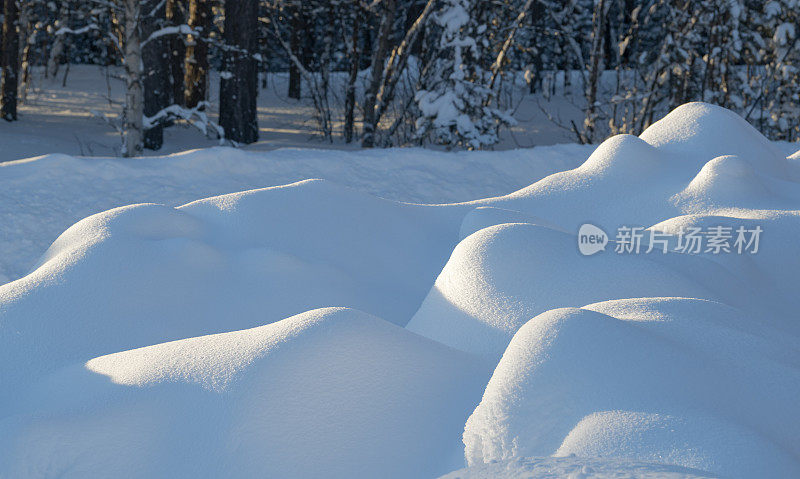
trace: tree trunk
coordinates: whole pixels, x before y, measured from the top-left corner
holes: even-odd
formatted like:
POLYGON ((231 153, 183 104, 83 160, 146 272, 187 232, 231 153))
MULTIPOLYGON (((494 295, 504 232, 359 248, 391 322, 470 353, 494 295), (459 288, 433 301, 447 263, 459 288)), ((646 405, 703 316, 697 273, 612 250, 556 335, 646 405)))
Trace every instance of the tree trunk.
POLYGON ((20 41, 24 43, 21 53, 21 70, 19 74, 21 77, 21 81, 18 90, 22 102, 25 102, 28 88, 31 78, 32 57, 41 23, 36 21, 36 14, 29 5, 25 5, 20 13, 20 24, 23 25, 23 11, 24 17, 25 33, 23 37, 22 32, 22 28, 20 28, 20 41))
MULTIPOLYGON (((186 57, 186 47, 184 39, 182 35, 170 35, 168 40, 169 56, 169 104, 184 105, 184 61, 186 57)), ((165 13, 168 25, 177 26, 184 24, 186 20, 185 9, 185 0, 167 0, 165 13)))
POLYGON ((0 109, 0 116, 7 121, 17 121, 17 103, 19 60, 18 7, 16 0, 4 0, 3 43, 2 63, 3 69, 0 88, 2 95, 0 109))
MULTIPOLYGON (((299 2, 292 2, 290 6, 291 23, 290 44, 291 53, 299 58, 303 58, 300 53, 301 49, 301 33, 304 28, 303 15, 299 2)), ((300 99, 301 95, 302 83, 301 73, 298 67, 294 62, 290 62, 289 71, 288 98, 300 99)))
POLYGON ((351 13, 351 24, 352 31, 351 42, 350 73, 346 92, 345 105, 345 114, 344 135, 346 143, 352 143, 354 132, 354 124, 355 98, 357 79, 359 70, 361 49, 359 44, 360 36, 361 9, 358 2, 352 2, 351 13))
POLYGON ((224 70, 221 74, 220 93, 220 125, 223 129, 226 138, 238 143, 252 143, 258 140, 257 107, 256 103, 258 88, 258 63, 253 57, 258 48, 258 0, 225 0, 224 40, 227 50, 224 70))
MULTIPOLYGON (((169 46, 172 35, 168 35, 149 40, 142 48, 142 60, 143 66, 142 79, 144 94, 143 114, 147 117, 152 117, 170 104, 170 65, 169 46)), ((165 6, 163 0, 146 0, 141 4, 145 13, 140 22, 142 39, 147 39, 156 31, 164 26, 166 15, 165 6)), ((145 130, 144 135, 144 149, 159 150, 163 144, 164 121, 160 121, 145 130)))
POLYGON ((593 19, 592 44, 591 49, 588 81, 588 85, 585 85, 586 91, 587 110, 584 122, 584 131, 581 140, 582 143, 591 143, 594 139, 597 117, 597 94, 602 66, 602 59, 604 51, 603 47, 607 16, 607 7, 606 0, 598 0, 596 4, 593 19))
POLYGON ((377 45, 374 51, 371 64, 371 79, 370 84, 365 94, 362 147, 369 148, 373 147, 375 143, 375 132, 377 128, 376 115, 375 108, 378 91, 382 83, 384 66, 385 61, 389 50, 390 38, 392 33, 396 8, 396 0, 385 0, 383 3, 383 9, 381 22, 378 37, 376 40, 377 45))
POLYGON ((140 11, 140 0, 125 0, 124 7, 124 62, 126 87, 125 104, 123 114, 123 146, 122 155, 126 157, 132 157, 141 155, 143 147, 143 136, 142 132, 143 112, 142 63, 139 27, 140 11))
POLYGON ((188 36, 186 47, 184 103, 186 107, 193 108, 206 101, 207 93, 209 64, 208 59, 208 45, 206 39, 210 32, 212 14, 211 9, 211 4, 209 0, 189 0, 189 20, 188 25, 198 32, 188 36))
POLYGON ((325 11, 323 43, 323 51, 319 59, 319 72, 320 74, 319 93, 323 100, 322 103, 327 111, 327 127, 323 133, 327 141, 332 142, 332 124, 330 121, 329 97, 331 84, 331 72, 335 47, 334 43, 335 29, 335 13, 333 3, 328 3, 325 11))

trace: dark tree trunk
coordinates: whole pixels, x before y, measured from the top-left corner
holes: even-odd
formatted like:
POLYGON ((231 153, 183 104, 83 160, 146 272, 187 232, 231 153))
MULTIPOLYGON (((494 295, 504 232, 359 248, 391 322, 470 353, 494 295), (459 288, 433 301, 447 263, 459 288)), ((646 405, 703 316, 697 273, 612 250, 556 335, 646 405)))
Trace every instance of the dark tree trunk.
POLYGON ((352 143, 354 132, 354 120, 355 102, 356 84, 359 70, 361 49, 360 44, 360 37, 361 9, 358 2, 353 2, 351 8, 352 36, 350 72, 346 94, 345 103, 345 118, 344 133, 346 143, 352 143))
POLYGON ((312 8, 311 2, 301 2, 302 10, 301 16, 302 20, 302 25, 303 43, 301 57, 300 55, 301 63, 310 71, 317 71, 318 65, 315 65, 315 59, 319 59, 319 55, 314 55, 319 47, 320 49, 320 40, 317 36, 317 16, 322 12, 322 8, 312 8))
POLYGON ((16 0, 4 0, 4 19, 2 35, 3 39, 2 63, 3 69, 0 88, 2 95, 0 109, 0 116, 7 121, 17 121, 17 102, 19 61, 18 6, 16 0))
POLYGON ((375 143, 375 132, 377 128, 377 121, 375 109, 378 91, 382 82, 384 65, 390 48, 390 37, 392 33, 395 19, 396 7, 396 0, 385 0, 378 36, 371 63, 372 73, 370 83, 365 94, 362 147, 369 148, 373 147, 375 143))
MULTIPOLYGON (((301 35, 304 28, 303 14, 299 2, 293 2, 290 7, 291 22, 290 45, 291 52, 299 58, 303 58, 300 53, 301 49, 301 35)), ((301 95, 301 86, 302 80, 300 71, 295 62, 290 62, 289 73, 288 98, 300 99, 301 95)))
MULTIPOLYGON (((170 86, 169 99, 170 104, 184 105, 184 61, 186 57, 186 47, 183 35, 170 35, 168 40, 169 44, 169 82, 170 86)), ((178 26, 184 24, 186 20, 186 9, 185 0, 167 0, 166 7, 166 16, 167 24, 173 26, 178 26)))
MULTIPOLYGON (((170 73, 169 48, 170 36, 162 36, 148 41, 142 49, 144 102, 144 117, 152 117, 170 104, 170 73)), ((140 21, 143 39, 148 39, 152 33, 164 26, 165 20, 165 12, 164 3, 160 0, 146 0, 142 6, 142 11, 146 13, 140 21)), ((160 121, 144 131, 144 149, 159 150, 163 144, 163 136, 164 122, 160 121)))
MULTIPOLYGON (((541 90, 543 76, 542 75, 545 68, 543 62, 541 50, 535 44, 528 47, 532 55, 530 60, 532 67, 531 76, 529 80, 529 92, 533 94, 541 90)), ((531 30, 536 31, 544 30, 544 22, 546 11, 545 5, 541 2, 535 1, 531 7, 530 16, 534 28, 531 30)), ((540 40, 541 34, 536 34, 532 39, 536 44, 540 40)))
POLYGON ((258 140, 257 107, 256 103, 258 88, 258 63, 253 57, 258 48, 258 0, 225 0, 224 41, 228 51, 225 56, 225 68, 221 75, 220 92, 220 125, 224 130, 227 139, 240 143, 252 143, 258 140))
POLYGON ((208 45, 206 39, 210 32, 212 14, 210 0, 189 0, 189 18, 188 25, 198 32, 188 36, 186 48, 184 101, 186 107, 193 108, 202 102, 206 102, 207 92, 209 64, 208 59, 208 45))

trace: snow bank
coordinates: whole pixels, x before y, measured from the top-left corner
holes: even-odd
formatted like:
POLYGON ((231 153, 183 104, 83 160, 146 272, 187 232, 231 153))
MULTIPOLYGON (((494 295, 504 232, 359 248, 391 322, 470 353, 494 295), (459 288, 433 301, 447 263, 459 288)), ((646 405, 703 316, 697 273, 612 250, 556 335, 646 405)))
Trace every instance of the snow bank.
MULTIPOLYGON (((72 361, 178 339, 265 324, 318 307, 347 306, 375 314, 402 326, 412 316, 456 241, 460 207, 443 208, 398 204, 318 180, 228 195, 195 202, 176 209, 158 205, 137 205, 115 209, 87 218, 65 231, 46 253, 34 273, 0 288, 0 376, 5 384, 17 384, 72 361)), ((4 387, 0 400, 11 391, 4 387)))
POLYGON ((483 229, 459 243, 419 310, 408 324, 408 329, 456 348, 499 359, 515 332, 532 317, 551 309, 572 304, 581 304, 624 297, 673 296, 692 296, 714 299, 743 297, 747 294, 732 275, 712 262, 685 256, 676 256, 673 261, 642 255, 617 256, 611 252, 587 258, 579 254, 574 236, 531 224, 518 223, 499 225, 483 229), (691 274, 701 267, 713 271, 713 280, 691 274))
POLYGON ((639 138, 670 156, 677 162, 685 163, 695 171, 710 159, 725 155, 736 155, 754 163, 762 173, 773 175, 786 175, 785 155, 781 151, 736 113, 720 107, 698 102, 693 102, 682 105, 649 127, 639 138))
POLYGON ((153 158, 122 159, 118 158, 79 158, 58 154, 0 164, 0 264, 0 284, 28 274, 40 254, 66 229, 83 218, 117 207, 141 203, 155 203, 175 207, 197 199, 257 188, 282 185, 312 178, 320 178, 373 195, 398 201, 418 203, 441 203, 466 201, 509 193, 547 175, 579 165, 594 148, 590 145, 558 145, 499 152, 438 152, 418 148, 333 151, 306 149, 282 149, 265 153, 218 147, 153 158))
POLYGON ((489 208, 470 212, 462 223, 462 235, 469 234, 456 248, 407 328, 450 346, 495 360, 502 357, 480 403, 467 423, 464 436, 466 459, 473 466, 525 456, 575 455, 674 464, 732 477, 793 477, 800 474, 800 445, 796 433, 800 412, 796 398, 800 396, 799 301, 795 288, 800 256, 800 188, 795 160, 786 158, 741 119, 718 107, 691 103, 680 108, 637 137, 622 135, 607 140, 577 169, 555 174, 513 194, 482 203, 489 208), (707 232, 712 227, 730 228, 732 245, 737 227, 764 231, 757 254, 714 253, 706 248, 692 255, 678 250, 679 233, 693 226, 707 232), (602 227, 611 238, 606 250, 588 258, 579 252, 575 233, 586 222, 602 227), (644 227, 641 254, 618 254, 615 235, 619 226, 644 227), (649 239, 659 236, 667 242, 667 251, 647 253, 649 239))
MULTIPOLYGON (((800 302, 787 288, 796 269, 780 267, 782 261, 794 266, 800 254, 796 239, 800 234, 800 189, 789 173, 800 170, 748 124, 727 110, 699 103, 684 105, 651 127, 640 138, 622 134, 604 142, 581 167, 552 175, 516 193, 482 202, 484 206, 468 214, 462 222, 461 235, 471 234, 457 246, 419 310, 408 324, 409 329, 460 349, 499 359, 512 335, 531 317, 553 308, 575 306, 606 299, 657 296, 684 296, 721 301, 754 313, 767 310, 771 316, 783 316, 800 302), (757 227, 764 229, 764 249, 756 255, 614 254, 616 230, 621 226, 649 228, 642 242, 646 251, 652 231, 670 233, 669 246, 674 251, 680 229, 692 226, 757 227), (588 258, 579 254, 574 233, 586 222, 602 227, 611 238, 605 253, 588 258), (503 223, 521 223, 511 227, 503 223)), ((780 318, 773 322, 798 333, 798 326, 780 318)))
POLYGON ((36 413, 0 422, 0 447, 9 454, 0 464, 0 476, 27 477, 433 477, 462 464, 460 438, 464 421, 480 396, 486 365, 463 353, 451 350, 370 315, 349 309, 329 308, 305 313, 266 326, 166 343, 91 359, 84 367, 70 366, 48 377, 38 388, 33 400, 40 403, 36 413), (42 399, 57 396, 58 403, 42 399))
POLYGON ((791 341, 740 312, 719 303, 681 298, 617 300, 578 308, 555 309, 534 318, 517 332, 489 382, 482 401, 468 421, 464 437, 469 464, 514 457, 547 455, 612 456, 643 461, 655 461, 712 471, 728 477, 792 477, 800 473, 796 455, 800 448, 796 432, 797 398, 800 393, 800 352, 791 341))
MULTIPOLYGON (((800 168, 796 162, 788 160, 774 145, 760 135, 757 130, 729 111, 722 108, 700 103, 690 103, 679 108, 649 128, 639 137, 620 135, 610 138, 600 145, 583 165, 575 169, 554 174, 516 192, 492 202, 491 206, 520 211, 550 222, 570 231, 576 231, 581 224, 590 221, 607 229, 615 229, 623 224, 647 226, 684 213, 709 213, 708 204, 696 205, 688 198, 677 197, 692 181, 707 163, 724 156, 735 156, 752 167, 755 176, 762 178, 766 188, 759 208, 785 209, 787 205, 785 194, 787 179, 793 183, 800 180, 800 168)), ((700 188, 693 192, 714 201, 714 210, 754 207, 723 191, 700 188)), ((712 177, 721 170, 710 166, 712 177)), ((723 169, 727 170, 734 165, 730 163, 723 169)), ((734 168, 741 173, 744 166, 734 168)))

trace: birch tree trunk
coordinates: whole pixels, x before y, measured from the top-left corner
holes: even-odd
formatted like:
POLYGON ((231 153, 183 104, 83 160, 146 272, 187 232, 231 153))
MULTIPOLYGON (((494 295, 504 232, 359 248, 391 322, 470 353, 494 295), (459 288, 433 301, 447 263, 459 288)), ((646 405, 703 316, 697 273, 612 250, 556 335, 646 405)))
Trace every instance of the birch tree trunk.
POLYGON ((127 157, 133 157, 141 155, 143 147, 143 99, 141 43, 139 25, 141 4, 139 0, 124 0, 124 26, 123 33, 125 78, 126 86, 125 102, 123 114, 123 145, 122 156, 127 157))
POLYGON ((2 34, 2 44, 3 48, 2 61, 3 70, 0 88, 1 94, 0 116, 7 121, 17 121, 17 104, 18 82, 19 60, 18 5, 16 0, 4 0, 4 20, 2 34))

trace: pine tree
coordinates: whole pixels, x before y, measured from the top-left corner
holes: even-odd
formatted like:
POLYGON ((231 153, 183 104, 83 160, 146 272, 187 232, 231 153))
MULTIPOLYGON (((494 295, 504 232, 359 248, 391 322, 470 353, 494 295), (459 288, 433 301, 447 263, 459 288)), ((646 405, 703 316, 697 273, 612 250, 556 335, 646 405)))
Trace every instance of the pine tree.
POLYGON ((468 0, 444 0, 441 9, 432 18, 441 31, 436 54, 426 76, 422 81, 423 88, 415 95, 420 114, 416 124, 416 137, 429 140, 449 147, 464 146, 474 150, 498 143, 498 128, 515 123, 509 113, 502 111, 494 105, 496 101, 495 94, 488 86, 492 73, 482 66, 488 59, 481 57, 490 44, 487 35, 487 26, 476 21, 475 14, 476 4, 468 0))

